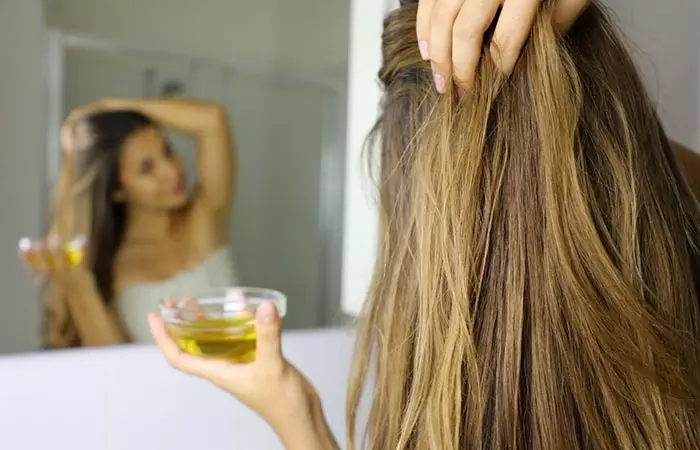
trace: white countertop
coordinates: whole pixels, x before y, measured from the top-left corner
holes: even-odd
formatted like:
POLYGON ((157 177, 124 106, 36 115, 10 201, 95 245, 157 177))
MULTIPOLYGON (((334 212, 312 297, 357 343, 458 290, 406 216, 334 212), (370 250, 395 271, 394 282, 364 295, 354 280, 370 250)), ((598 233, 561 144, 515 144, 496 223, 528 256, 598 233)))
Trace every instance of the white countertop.
MULTIPOLYGON (((262 450, 282 448, 275 436, 266 424, 233 398, 204 381, 183 375, 169 367, 154 345, 130 345, 104 349, 44 352, 0 357, 0 433, 3 450, 44 450, 262 450)), ((284 333, 283 340, 285 354, 315 385, 322 399, 327 419, 339 442, 345 442, 345 406, 346 384, 353 343, 353 333, 349 330, 316 330, 284 333)))

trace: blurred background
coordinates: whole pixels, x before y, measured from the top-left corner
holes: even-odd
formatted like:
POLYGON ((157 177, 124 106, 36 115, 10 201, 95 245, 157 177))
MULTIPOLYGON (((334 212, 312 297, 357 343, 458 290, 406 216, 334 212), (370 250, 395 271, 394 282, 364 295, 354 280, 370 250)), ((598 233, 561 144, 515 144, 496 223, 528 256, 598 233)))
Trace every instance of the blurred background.
MULTIPOLYGON (((288 295, 284 354, 310 379, 322 399, 328 424, 340 442, 345 440, 345 389, 353 342, 351 327, 329 330, 347 323, 361 310, 375 258, 377 211, 361 159, 363 140, 376 119, 380 92, 375 76, 381 60, 380 43, 383 17, 399 0, 0 0, 0 355, 0 401, 6 412, 0 425, 4 441, 14 448, 130 449, 281 449, 276 436, 254 413, 206 383, 171 370, 154 346, 119 346, 106 349, 39 353, 44 316, 41 291, 18 258, 18 240, 24 236, 41 238, 47 233, 50 194, 62 163, 59 141, 60 126, 71 109, 107 97, 192 99, 215 102, 226 109, 238 146, 238 178, 230 225, 230 245, 242 284, 275 288, 288 295)), ((629 41, 670 138, 697 151, 700 147, 700 3, 696 0, 603 0, 612 10, 629 41)), ((176 152, 182 156, 190 184, 194 181, 194 141, 186 136, 168 132, 176 152)))
MULTIPOLYGON (((67 0, 0 1, 2 64, 0 95, 2 106, 2 210, 9 212, 3 219, 0 282, 8 291, 0 300, 0 353, 37 349, 41 316, 39 295, 16 259, 16 241, 23 236, 43 236, 47 230, 49 196, 62 162, 57 134, 66 115, 75 108, 108 97, 175 97, 216 102, 226 108, 238 147, 238 180, 230 233, 240 279, 245 285, 272 287, 287 294, 289 305, 285 326, 291 329, 319 327, 341 323, 340 286, 349 24, 350 6, 348 0, 258 0, 254 2, 219 0, 151 0, 147 1, 67 0)), ((170 131, 169 138, 186 163, 190 183, 194 182, 194 140, 170 131)))
MULTIPOLYGON (((49 196, 61 163, 57 131, 70 109, 106 97, 173 97, 213 101, 226 108, 238 145, 238 188, 231 220, 231 244, 243 284, 278 288, 290 297, 286 326, 290 329, 310 329, 346 323, 343 310, 354 315, 360 310, 373 260, 376 222, 369 186, 362 178, 360 151, 365 134, 375 119, 379 92, 375 80, 382 15, 397 2, 387 1, 377 5, 367 0, 257 0, 253 2, 226 0, 0 0, 0 257, 0 353, 32 351, 39 348, 42 319, 40 292, 17 259, 17 240, 23 236, 42 237, 47 231, 49 196)), ((699 4, 693 0, 674 0, 670 2, 607 0, 629 40, 671 138, 694 149, 700 148, 700 97, 699 4)), ((191 173, 194 163, 193 142, 184 135, 169 134, 191 173)))

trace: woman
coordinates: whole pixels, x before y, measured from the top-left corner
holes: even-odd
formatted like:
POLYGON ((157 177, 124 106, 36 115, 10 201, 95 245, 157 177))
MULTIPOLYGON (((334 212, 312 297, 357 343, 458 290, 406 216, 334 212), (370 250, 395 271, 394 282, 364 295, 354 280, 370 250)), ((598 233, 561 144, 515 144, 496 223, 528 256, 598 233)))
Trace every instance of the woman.
POLYGON ((113 99, 71 113, 62 131, 62 143, 65 155, 61 178, 56 186, 54 216, 48 243, 52 244, 83 233, 89 238, 85 265, 49 264, 53 261, 63 262, 57 245, 43 245, 39 259, 23 257, 32 270, 48 277, 46 329, 44 339, 46 347, 101 346, 151 339, 144 316, 150 311, 157 311, 159 301, 165 297, 193 294, 210 288, 236 284, 236 277, 228 246, 228 234, 234 175, 234 146, 225 112, 216 105, 176 100, 135 100, 113 99), (192 197, 188 193, 183 166, 163 134, 160 125, 194 136, 197 144, 197 187, 192 197))
MULTIPOLYGON (((489 2, 436 1, 432 15, 428 56, 415 38, 416 5, 404 5, 386 18, 383 40, 384 58, 380 76, 385 92, 380 123, 382 164, 380 182, 382 214, 379 253, 373 283, 360 323, 348 408, 348 435, 353 449, 360 395, 365 386, 373 389, 365 449, 614 449, 700 449, 700 280, 694 275, 700 266, 700 206, 683 177, 635 68, 602 7, 593 2, 563 38, 558 34, 561 3, 545 0, 535 11, 529 40, 507 79, 489 54, 501 20, 511 21, 506 10, 529 2, 506 2, 495 27, 489 26, 497 8, 478 10, 489 2), (480 61, 471 79, 457 77, 463 93, 439 77, 461 68, 432 67, 424 58, 434 57, 433 33, 472 36, 487 31, 476 58, 458 50, 455 38, 450 52, 461 60, 480 61), (462 30, 459 18, 478 18, 484 26, 462 30)), ((150 317, 153 334, 167 359, 178 369, 210 380, 252 407, 273 427, 288 449, 337 449, 324 421, 320 404, 308 382, 284 358, 279 347, 279 320, 270 304, 258 313, 259 355, 254 364, 239 366, 181 355, 155 314, 150 317)))

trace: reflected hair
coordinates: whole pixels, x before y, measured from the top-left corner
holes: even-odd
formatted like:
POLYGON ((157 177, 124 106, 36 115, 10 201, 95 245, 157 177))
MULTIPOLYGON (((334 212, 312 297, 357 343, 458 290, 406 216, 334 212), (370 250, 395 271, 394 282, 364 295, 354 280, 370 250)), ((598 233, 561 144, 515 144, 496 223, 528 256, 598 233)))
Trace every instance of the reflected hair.
MULTIPOLYGON (((115 194, 120 186, 119 162, 122 149, 127 139, 138 131, 156 125, 150 118, 137 111, 125 110, 96 112, 87 116, 74 127, 79 146, 73 154, 64 156, 59 179, 54 189, 52 220, 50 238, 56 240, 67 240, 82 233, 89 239, 85 262, 94 276, 96 287, 104 303, 111 307, 114 280, 113 267, 115 258, 122 242, 126 228, 126 207, 124 203, 115 201, 115 194)), ((50 282, 46 295, 44 329, 44 346, 48 348, 80 346, 80 338, 64 298, 71 293, 62 291, 56 284, 50 282)))
POLYGON ((462 450, 591 449, 700 449, 700 307, 698 295, 700 209, 677 165, 666 136, 632 60, 607 12, 595 1, 563 38, 552 25, 554 1, 544 0, 513 75, 504 79, 489 56, 487 34, 474 88, 461 97, 452 86, 441 96, 434 89, 430 63, 421 59, 415 34, 416 4, 405 5, 387 15, 383 28, 383 64, 379 74, 384 91, 381 114, 373 135, 379 142, 380 239, 372 284, 360 318, 347 408, 349 448, 462 450), (369 422, 364 433, 358 433, 363 390, 371 390, 369 422))

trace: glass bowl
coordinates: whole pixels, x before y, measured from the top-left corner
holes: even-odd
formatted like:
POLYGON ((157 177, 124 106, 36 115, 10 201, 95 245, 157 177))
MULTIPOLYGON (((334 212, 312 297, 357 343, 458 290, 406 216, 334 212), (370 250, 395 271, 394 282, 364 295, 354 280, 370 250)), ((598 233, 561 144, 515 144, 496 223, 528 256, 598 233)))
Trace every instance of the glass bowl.
MULTIPOLYGON (((83 261, 87 244, 87 238, 83 235, 78 235, 67 241, 59 241, 48 243, 41 239, 26 237, 21 238, 18 243, 19 251, 25 255, 30 264, 38 264, 38 258, 40 258, 40 252, 47 246, 57 248, 62 250, 67 262, 72 265, 80 264, 83 261)), ((53 266, 55 261, 49 260, 48 263, 53 266)), ((48 255, 53 257, 53 253, 48 255)))
POLYGON ((161 303, 160 313, 170 335, 182 351, 195 356, 222 359, 238 363, 250 362, 254 360, 256 347, 255 316, 258 307, 269 300, 277 307, 280 317, 286 314, 286 296, 280 292, 270 289, 247 287, 230 287, 219 289, 201 297, 186 299, 174 304, 165 301, 161 303))

